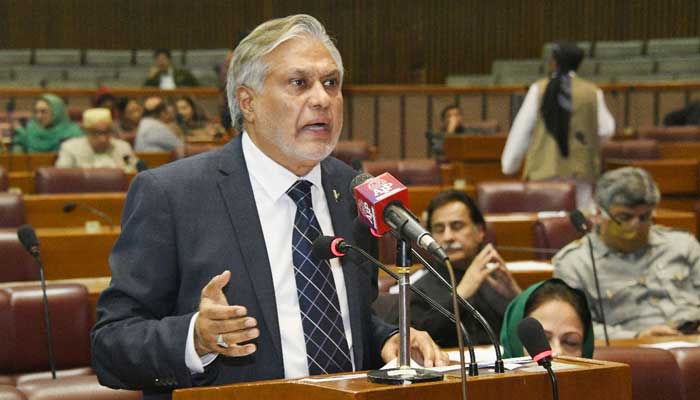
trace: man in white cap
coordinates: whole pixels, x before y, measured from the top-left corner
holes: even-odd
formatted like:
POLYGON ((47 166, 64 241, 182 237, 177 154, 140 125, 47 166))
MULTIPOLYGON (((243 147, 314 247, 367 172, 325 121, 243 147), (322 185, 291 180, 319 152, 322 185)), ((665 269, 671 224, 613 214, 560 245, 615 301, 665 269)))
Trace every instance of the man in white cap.
POLYGON ((128 142, 113 137, 113 125, 110 111, 105 108, 93 108, 83 112, 83 126, 86 136, 73 138, 66 141, 61 145, 58 158, 55 165, 60 168, 120 168, 128 172, 135 172, 135 165, 138 160, 133 150, 128 142))

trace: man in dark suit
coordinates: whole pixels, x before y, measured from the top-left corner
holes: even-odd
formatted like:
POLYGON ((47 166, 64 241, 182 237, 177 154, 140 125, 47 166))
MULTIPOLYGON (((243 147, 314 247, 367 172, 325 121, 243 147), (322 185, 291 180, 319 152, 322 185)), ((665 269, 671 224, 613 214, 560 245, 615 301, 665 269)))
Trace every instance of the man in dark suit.
POLYGON ((173 68, 172 63, 172 57, 169 49, 156 49, 154 52, 154 65, 150 68, 148 76, 144 84, 145 87, 157 87, 161 89, 174 89, 178 87, 188 87, 199 86, 199 82, 189 69, 183 68, 173 68))
MULTIPOLYGON (((379 320, 369 309, 377 294, 376 271, 368 262, 348 259, 326 263, 308 254, 310 239, 321 234, 342 236, 354 242, 351 210, 353 198, 348 184, 357 172, 328 156, 337 142, 342 125, 342 59, 321 24, 310 16, 298 15, 263 23, 236 48, 229 73, 228 93, 234 121, 243 133, 221 149, 138 174, 130 188, 123 213, 122 232, 110 256, 112 281, 98 301, 98 319, 92 335, 93 366, 102 385, 143 390, 146 398, 168 397, 174 388, 282 378, 375 368, 397 356, 399 343, 395 328, 379 320)), ((412 355, 427 366, 446 363, 446 358, 426 332, 411 330, 412 355)))

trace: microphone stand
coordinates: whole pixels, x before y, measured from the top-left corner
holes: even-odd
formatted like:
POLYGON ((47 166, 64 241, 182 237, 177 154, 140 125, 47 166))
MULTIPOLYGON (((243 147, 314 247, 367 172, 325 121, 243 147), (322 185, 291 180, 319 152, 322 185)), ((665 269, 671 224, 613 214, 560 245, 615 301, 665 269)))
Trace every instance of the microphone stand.
MULTIPOLYGON (((421 290, 409 284, 408 288, 413 293, 417 295, 432 307, 453 323, 457 323, 452 312, 447 311, 447 310, 421 290)), ((474 347, 468 332, 462 323, 460 322, 461 331, 467 348, 470 355, 469 372, 469 376, 478 376, 478 365, 476 361, 476 357, 474 347)), ((398 282, 400 276, 359 247, 348 243, 345 243, 349 248, 357 252, 370 262, 384 271, 388 275, 398 282)))
POLYGON ((399 384, 436 381, 442 380, 444 374, 426 369, 414 368, 410 367, 410 326, 409 293, 407 288, 411 286, 409 280, 411 262, 410 251, 410 245, 404 240, 397 241, 397 264, 399 268, 399 338, 400 342, 399 351, 398 368, 394 368, 385 370, 372 370, 367 373, 368 379, 373 383, 399 384))
POLYGON ((603 327, 604 335, 605 339, 606 347, 610 346, 605 315, 600 289, 600 285, 598 277, 596 264, 592 246, 592 242, 590 236, 586 235, 590 258, 591 259, 592 267, 598 300, 598 304, 601 315, 601 320, 603 327))
MULTIPOLYGON (((484 329, 489 337, 494 347, 496 358, 494 365, 494 371, 497 373, 506 373, 500 348, 500 341, 488 323, 484 318, 470 303, 460 296, 456 296, 456 300, 471 314, 484 329)), ((444 287, 454 292, 453 286, 443 278, 429 262, 419 253, 413 249, 412 250, 413 255, 442 283, 444 287)))

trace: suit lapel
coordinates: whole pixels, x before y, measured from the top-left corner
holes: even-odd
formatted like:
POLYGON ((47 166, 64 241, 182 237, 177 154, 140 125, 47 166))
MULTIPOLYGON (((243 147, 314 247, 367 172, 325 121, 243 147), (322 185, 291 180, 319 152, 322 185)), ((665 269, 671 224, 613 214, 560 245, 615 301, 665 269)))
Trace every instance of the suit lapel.
POLYGON ((275 347, 276 354, 280 356, 280 366, 282 353, 280 333, 272 275, 261 225, 259 219, 248 171, 243 155, 242 149, 241 134, 228 143, 223 149, 219 163, 219 170, 221 174, 218 185, 221 194, 237 237, 244 263, 243 267, 247 272, 251 280, 258 303, 262 311, 264 323, 269 327, 272 341, 275 347))
MULTIPOLYGON (((335 235, 351 241, 353 221, 350 210, 354 203, 354 199, 347 190, 348 182, 342 182, 338 178, 339 174, 334 169, 333 165, 327 159, 321 162, 322 174, 322 183, 335 235)), ((355 367, 360 369, 363 364, 362 343, 363 343, 360 313, 361 312, 358 288, 360 284, 357 266, 346 257, 341 260, 348 300, 352 336, 355 367)))

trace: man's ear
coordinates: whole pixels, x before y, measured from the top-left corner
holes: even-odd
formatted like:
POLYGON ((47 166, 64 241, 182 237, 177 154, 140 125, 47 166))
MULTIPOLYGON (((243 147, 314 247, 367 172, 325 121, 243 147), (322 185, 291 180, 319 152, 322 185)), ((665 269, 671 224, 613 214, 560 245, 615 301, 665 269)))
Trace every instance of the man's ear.
POLYGON ((254 122, 254 108, 255 92, 251 89, 247 87, 243 86, 239 86, 236 90, 236 98, 239 103, 239 106, 243 115, 243 120, 250 122, 254 122))

